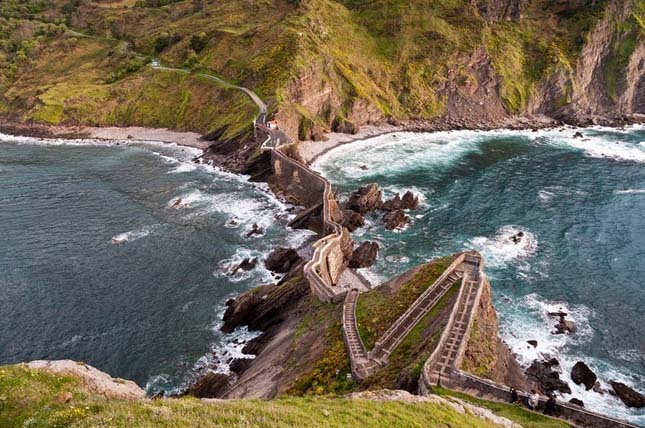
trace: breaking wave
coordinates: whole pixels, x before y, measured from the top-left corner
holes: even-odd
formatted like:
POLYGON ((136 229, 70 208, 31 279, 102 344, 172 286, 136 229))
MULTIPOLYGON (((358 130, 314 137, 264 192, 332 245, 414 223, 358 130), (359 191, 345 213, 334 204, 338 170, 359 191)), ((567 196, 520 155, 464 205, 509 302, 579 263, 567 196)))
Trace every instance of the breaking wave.
POLYGON ((111 238, 111 243, 116 245, 121 244, 127 242, 131 242, 149 235, 156 229, 162 225, 157 224, 155 225, 145 226, 141 228, 126 232, 116 235, 111 238))
POLYGON ((537 238, 529 230, 513 225, 507 225, 500 228, 493 237, 476 237, 467 242, 467 246, 480 252, 484 257, 488 266, 495 268, 502 267, 511 263, 515 263, 521 267, 526 264, 526 260, 536 254, 538 246, 537 238))

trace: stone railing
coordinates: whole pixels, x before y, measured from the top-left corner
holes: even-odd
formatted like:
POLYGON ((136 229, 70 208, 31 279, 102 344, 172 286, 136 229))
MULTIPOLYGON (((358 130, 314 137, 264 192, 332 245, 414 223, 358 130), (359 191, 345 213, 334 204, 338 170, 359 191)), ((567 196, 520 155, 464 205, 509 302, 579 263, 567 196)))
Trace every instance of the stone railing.
MULTIPOLYGON (((382 335, 377 341, 373 350, 369 352, 370 357, 375 358, 382 364, 386 364, 388 355, 404 340, 407 335, 447 291, 449 287, 439 290, 438 288, 447 280, 449 276, 454 275, 457 268, 463 263, 466 253, 462 253, 453 260, 453 261, 444 271, 408 308, 382 335)), ((458 279, 462 275, 460 274, 455 277, 458 279)), ((451 282, 449 286, 457 280, 451 282)))
POLYGON ((311 291, 321 300, 325 302, 339 301, 347 291, 336 286, 341 274, 346 266, 345 255, 343 249, 351 240, 350 234, 335 221, 333 210, 338 210, 330 182, 301 162, 286 155, 279 149, 293 143, 290 137, 282 131, 265 127, 263 122, 256 120, 255 127, 265 133, 268 138, 261 143, 261 151, 271 151, 271 161, 274 174, 288 176, 290 191, 296 194, 302 200, 312 205, 322 197, 322 232, 324 236, 313 245, 314 251, 312 258, 304 267, 304 273, 310 285, 311 291))

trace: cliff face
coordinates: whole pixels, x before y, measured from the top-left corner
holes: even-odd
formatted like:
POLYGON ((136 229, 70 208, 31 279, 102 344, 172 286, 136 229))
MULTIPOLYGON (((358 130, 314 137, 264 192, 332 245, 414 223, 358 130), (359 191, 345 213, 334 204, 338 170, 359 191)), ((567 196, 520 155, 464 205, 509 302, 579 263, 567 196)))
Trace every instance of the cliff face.
POLYGON ((635 113, 645 113, 643 108, 645 92, 645 45, 643 41, 643 28, 632 1, 611 1, 604 10, 603 15, 588 34, 578 60, 573 64, 559 63, 555 65, 553 73, 541 86, 538 94, 529 110, 580 123, 602 122, 609 118, 635 113))
POLYGON ((291 137, 321 139, 325 130, 355 133, 359 125, 385 121, 443 122, 448 127, 508 126, 517 116, 546 115, 573 123, 603 122, 605 118, 617 123, 626 116, 645 112, 644 47, 645 6, 641 0, 482 0, 379 2, 360 0, 271 0, 260 4, 252 0, 221 2, 122 2, 115 6, 102 2, 58 0, 48 1, 0 2, 0 115, 24 122, 33 121, 59 124, 142 125, 200 131, 227 142, 248 134, 256 108, 244 94, 189 75, 155 72, 146 66, 153 57, 177 67, 210 72, 258 91, 291 137))
POLYGON ((462 365, 462 369, 477 376, 489 379, 501 384, 512 386, 519 390, 528 390, 527 383, 523 372, 507 346, 498 336, 499 328, 497 316, 493 303, 490 284, 486 281, 479 305, 476 314, 462 365))

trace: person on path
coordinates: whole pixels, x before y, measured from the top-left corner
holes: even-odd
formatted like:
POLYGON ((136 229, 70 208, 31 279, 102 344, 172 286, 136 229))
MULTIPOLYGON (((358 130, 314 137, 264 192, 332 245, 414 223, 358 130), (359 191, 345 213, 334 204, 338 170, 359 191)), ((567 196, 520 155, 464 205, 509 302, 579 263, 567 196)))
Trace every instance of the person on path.
POLYGON ((510 403, 515 404, 513 403, 517 403, 519 398, 518 395, 518 394, 515 388, 511 387, 510 403))
POLYGON ((530 410, 534 410, 537 408, 539 401, 539 394, 538 394, 535 389, 531 390, 531 393, 528 398, 528 407, 530 410))
POLYGON ((556 408, 556 402, 555 395, 551 394, 545 404, 544 411, 542 412, 546 415, 552 416, 555 412, 556 408))

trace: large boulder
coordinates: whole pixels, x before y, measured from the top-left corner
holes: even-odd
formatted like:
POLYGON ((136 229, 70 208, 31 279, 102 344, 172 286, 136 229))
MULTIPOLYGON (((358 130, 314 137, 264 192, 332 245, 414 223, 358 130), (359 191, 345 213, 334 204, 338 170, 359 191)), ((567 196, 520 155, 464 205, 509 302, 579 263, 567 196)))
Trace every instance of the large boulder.
POLYGON ((386 201, 381 205, 380 209, 384 211, 388 211, 390 212, 400 210, 413 210, 418 208, 419 202, 418 197, 415 197, 413 193, 408 190, 402 197, 397 193, 393 198, 386 201))
POLYGON ((341 225, 346 228, 351 232, 355 231, 357 228, 361 227, 365 224, 365 220, 363 216, 357 212, 350 209, 345 209, 341 212, 343 212, 343 218, 341 222, 341 225))
POLYGON ((623 403, 629 407, 640 408, 645 407, 645 398, 642 394, 628 386, 620 382, 612 381, 610 383, 617 396, 623 401, 623 403))
POLYGON ((529 380, 537 384, 539 389, 545 394, 548 394, 557 391, 564 393, 571 393, 571 390, 568 384, 564 381, 560 379, 560 374, 558 370, 559 364, 554 358, 548 361, 541 361, 535 360, 525 372, 529 380))
POLYGON ((404 226, 410 222, 410 217, 405 214, 402 210, 396 210, 398 211, 389 212, 384 215, 382 219, 383 223, 384 223, 387 230, 392 230, 400 228, 404 226))
POLYGON ((112 398, 126 400, 136 400, 145 398, 145 393, 135 382, 118 378, 114 378, 107 374, 87 364, 70 360, 34 360, 25 365, 31 369, 41 370, 47 372, 59 375, 70 375, 79 378, 82 383, 92 392, 108 398, 112 398))
POLYGON ((350 268, 362 268, 371 266, 374 262, 377 256, 379 248, 379 245, 375 242, 366 241, 354 250, 349 260, 348 264, 350 268))
POLYGON ((267 269, 277 273, 285 273, 290 271, 292 267, 298 264, 302 259, 294 249, 281 247, 276 247, 268 256, 264 263, 267 269))
POLYGON ((362 215, 379 208, 382 204, 382 192, 376 183, 371 183, 371 184, 361 187, 356 191, 351 193, 346 204, 346 208, 354 211, 362 215))
POLYGON ((591 390, 597 380, 597 376, 584 362, 578 361, 574 366, 571 371, 571 377, 574 383, 578 384, 584 384, 586 389, 587 390, 591 390))
POLYGON ((199 398, 215 398, 221 395, 228 387, 230 383, 230 377, 221 373, 214 373, 210 372, 189 387, 185 394, 191 396, 199 398))

